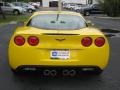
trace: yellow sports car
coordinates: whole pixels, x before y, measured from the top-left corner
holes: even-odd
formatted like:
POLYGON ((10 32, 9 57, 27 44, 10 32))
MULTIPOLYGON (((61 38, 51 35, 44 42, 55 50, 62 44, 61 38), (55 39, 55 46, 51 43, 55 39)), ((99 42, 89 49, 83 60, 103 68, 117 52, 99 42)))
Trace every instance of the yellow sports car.
POLYGON ((61 73, 63 75, 70 76, 68 75, 73 76, 80 73, 81 71, 84 72, 94 72, 94 74, 100 74, 106 67, 108 63, 109 59, 109 44, 107 39, 102 32, 98 29, 91 26, 89 22, 88 24, 85 20, 79 13, 64 11, 59 12, 55 11, 41 11, 39 12, 35 12, 30 18, 24 26, 17 28, 12 37, 9 44, 9 63, 12 70, 16 72, 27 71, 38 71, 43 74, 47 76, 48 75, 52 75, 54 76, 61 73))

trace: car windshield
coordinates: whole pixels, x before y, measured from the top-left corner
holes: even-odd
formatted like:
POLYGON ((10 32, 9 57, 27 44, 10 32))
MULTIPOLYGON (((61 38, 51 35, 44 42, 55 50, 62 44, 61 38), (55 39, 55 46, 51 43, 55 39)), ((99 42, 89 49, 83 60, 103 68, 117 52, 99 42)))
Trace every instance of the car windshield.
POLYGON ((36 27, 37 28, 51 30, 76 30, 86 27, 86 23, 84 19, 79 16, 72 15, 62 14, 45 14, 43 15, 38 15, 33 17, 29 22, 27 26, 36 27))

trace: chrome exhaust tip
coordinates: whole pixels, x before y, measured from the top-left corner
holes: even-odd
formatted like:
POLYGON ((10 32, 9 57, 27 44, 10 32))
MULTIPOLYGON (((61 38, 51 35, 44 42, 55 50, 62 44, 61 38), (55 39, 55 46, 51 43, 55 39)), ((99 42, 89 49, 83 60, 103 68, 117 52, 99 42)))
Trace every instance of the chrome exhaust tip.
POLYGON ((69 70, 69 75, 71 76, 75 76, 76 75, 76 71, 75 70, 71 70, 70 72, 69 70))
POLYGON ((50 74, 50 70, 44 70, 43 75, 45 76, 49 76, 50 74))
POLYGON ((62 76, 68 76, 69 74, 69 70, 65 69, 67 70, 63 70, 62 74, 64 75, 62 76))
POLYGON ((50 75, 54 77, 55 76, 57 75, 57 71, 55 70, 51 70, 50 73, 50 75))

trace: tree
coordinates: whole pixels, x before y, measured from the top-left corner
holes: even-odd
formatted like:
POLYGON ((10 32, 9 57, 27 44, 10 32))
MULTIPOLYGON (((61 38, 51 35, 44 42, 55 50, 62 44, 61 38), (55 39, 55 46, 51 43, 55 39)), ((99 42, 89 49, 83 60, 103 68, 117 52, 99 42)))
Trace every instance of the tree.
POLYGON ((120 16, 120 0, 99 0, 99 2, 101 5, 103 9, 108 16, 114 16, 112 17, 119 16, 120 16))
POLYGON ((6 18, 2 10, 2 9, 0 4, 0 13, 1 15, 2 13, 3 19, 7 19, 6 18))

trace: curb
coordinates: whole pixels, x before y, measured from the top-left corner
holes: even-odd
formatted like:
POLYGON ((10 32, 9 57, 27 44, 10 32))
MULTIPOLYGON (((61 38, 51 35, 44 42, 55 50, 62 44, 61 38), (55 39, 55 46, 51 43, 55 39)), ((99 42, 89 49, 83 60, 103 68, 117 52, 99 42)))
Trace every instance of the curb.
POLYGON ((17 24, 19 22, 13 21, 12 21, 7 24, 17 24))
POLYGON ((120 17, 96 17, 96 16, 93 18, 97 18, 106 19, 120 19, 120 17))

